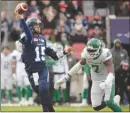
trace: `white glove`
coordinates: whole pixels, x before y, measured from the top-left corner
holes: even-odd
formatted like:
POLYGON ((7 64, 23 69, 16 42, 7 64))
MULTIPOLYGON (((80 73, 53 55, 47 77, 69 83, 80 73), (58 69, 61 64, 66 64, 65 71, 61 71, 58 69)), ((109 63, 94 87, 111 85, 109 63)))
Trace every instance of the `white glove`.
POLYGON ((61 78, 59 81, 55 83, 54 87, 55 89, 59 89, 59 88, 64 82, 61 78))
POLYGON ((99 85, 101 89, 105 89, 107 86, 106 82, 101 82, 99 85))
POLYGON ((67 75, 62 78, 57 82, 56 83, 54 86, 55 89, 59 89, 60 86, 69 79, 69 75, 67 75))

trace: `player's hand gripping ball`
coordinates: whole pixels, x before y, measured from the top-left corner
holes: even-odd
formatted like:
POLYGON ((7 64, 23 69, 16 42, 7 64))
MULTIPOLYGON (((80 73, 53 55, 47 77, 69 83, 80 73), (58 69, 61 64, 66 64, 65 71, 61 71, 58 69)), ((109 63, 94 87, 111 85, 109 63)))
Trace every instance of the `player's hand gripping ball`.
POLYGON ((70 46, 66 46, 65 48, 65 52, 68 54, 70 54, 73 50, 74 49, 70 46))
POLYGON ((25 13, 28 9, 28 5, 25 3, 19 3, 16 7, 15 9, 15 13, 20 15, 25 13))

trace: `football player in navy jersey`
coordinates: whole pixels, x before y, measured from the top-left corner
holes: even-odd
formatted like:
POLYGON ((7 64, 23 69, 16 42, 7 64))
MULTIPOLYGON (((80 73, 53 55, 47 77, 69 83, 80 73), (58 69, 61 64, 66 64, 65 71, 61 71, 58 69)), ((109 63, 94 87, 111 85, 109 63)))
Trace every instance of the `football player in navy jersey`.
MULTIPOLYGON (((22 43, 23 47, 22 60, 24 64, 25 62, 25 67, 27 74, 28 72, 28 77, 32 87, 34 91, 38 94, 39 94, 42 106, 44 112, 54 112, 54 110, 51 101, 49 91, 49 83, 48 70, 45 63, 45 55, 47 55, 54 59, 55 60, 57 60, 64 56, 59 56, 57 51, 57 53, 52 49, 48 47, 46 41, 44 37, 41 33, 42 27, 42 23, 39 19, 35 18, 28 18, 25 23, 24 16, 23 14, 18 14, 16 11, 17 16, 19 17, 24 30, 24 32, 21 36, 20 42, 22 43)), ((73 48, 69 47, 65 49, 64 54, 65 55, 70 53, 72 49, 73 48)))

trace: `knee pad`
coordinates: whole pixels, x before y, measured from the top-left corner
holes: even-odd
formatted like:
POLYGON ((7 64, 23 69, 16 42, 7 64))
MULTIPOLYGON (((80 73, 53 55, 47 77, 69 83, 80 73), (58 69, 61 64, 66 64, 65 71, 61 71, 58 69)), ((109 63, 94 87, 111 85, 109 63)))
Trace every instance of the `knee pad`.
POLYGON ((106 103, 104 102, 102 102, 101 105, 94 107, 92 108, 96 111, 98 111, 104 108, 105 106, 106 108, 106 103))

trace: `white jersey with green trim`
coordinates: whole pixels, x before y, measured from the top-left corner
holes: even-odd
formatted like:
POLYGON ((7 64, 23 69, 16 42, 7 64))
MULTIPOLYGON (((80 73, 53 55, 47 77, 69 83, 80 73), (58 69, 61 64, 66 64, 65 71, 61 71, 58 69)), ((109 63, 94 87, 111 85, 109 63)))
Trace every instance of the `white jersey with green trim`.
POLYGON ((16 72, 17 72, 21 73, 19 72, 24 73, 22 72, 26 73, 25 70, 25 64, 22 62, 21 55, 23 53, 16 50, 15 49, 12 53, 12 57, 15 57, 17 62, 16 65, 16 72))
POLYGON ((1 54, 1 75, 7 75, 11 76, 12 72, 12 58, 11 54, 10 54, 6 56, 2 53, 1 54))
POLYGON ((85 58, 87 63, 90 67, 91 69, 91 77, 92 81, 104 81, 106 79, 108 72, 107 74, 106 68, 104 64, 104 61, 108 61, 107 60, 112 58, 112 55, 109 49, 105 48, 103 48, 99 57, 95 59, 90 58, 88 53, 87 52, 86 48, 85 47, 81 54, 81 56, 84 60, 85 58))
POLYGON ((55 65, 53 65, 53 69, 52 67, 54 73, 62 73, 66 74, 68 71, 69 70, 68 67, 67 57, 63 57, 63 58, 58 61, 57 61, 55 65))

